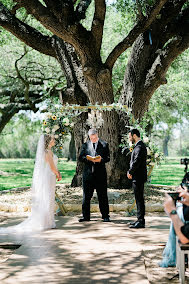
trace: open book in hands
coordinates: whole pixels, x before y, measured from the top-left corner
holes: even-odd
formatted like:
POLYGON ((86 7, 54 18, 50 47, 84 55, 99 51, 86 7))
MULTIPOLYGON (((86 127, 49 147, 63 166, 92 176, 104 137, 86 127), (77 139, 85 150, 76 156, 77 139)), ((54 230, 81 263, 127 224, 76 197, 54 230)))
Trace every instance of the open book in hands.
POLYGON ((87 160, 94 162, 96 161, 94 160, 97 160, 102 157, 99 155, 94 157, 89 155, 88 155, 86 156, 87 160))

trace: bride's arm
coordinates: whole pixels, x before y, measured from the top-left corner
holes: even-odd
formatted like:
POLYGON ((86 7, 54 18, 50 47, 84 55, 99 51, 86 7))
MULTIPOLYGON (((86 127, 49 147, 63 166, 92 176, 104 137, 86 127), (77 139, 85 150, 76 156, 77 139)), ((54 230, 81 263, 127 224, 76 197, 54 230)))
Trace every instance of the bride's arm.
POLYGON ((52 154, 49 152, 48 151, 45 155, 46 162, 48 163, 50 167, 52 172, 59 178, 59 172, 54 163, 52 154))

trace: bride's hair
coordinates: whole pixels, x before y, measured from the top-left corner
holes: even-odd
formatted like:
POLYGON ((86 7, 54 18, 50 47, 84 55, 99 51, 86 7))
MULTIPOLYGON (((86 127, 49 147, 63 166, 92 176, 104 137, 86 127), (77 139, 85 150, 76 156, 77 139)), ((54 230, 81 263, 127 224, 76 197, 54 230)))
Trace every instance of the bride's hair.
POLYGON ((45 153, 48 149, 48 147, 50 142, 52 138, 52 136, 48 134, 45 134, 44 137, 44 143, 45 153))

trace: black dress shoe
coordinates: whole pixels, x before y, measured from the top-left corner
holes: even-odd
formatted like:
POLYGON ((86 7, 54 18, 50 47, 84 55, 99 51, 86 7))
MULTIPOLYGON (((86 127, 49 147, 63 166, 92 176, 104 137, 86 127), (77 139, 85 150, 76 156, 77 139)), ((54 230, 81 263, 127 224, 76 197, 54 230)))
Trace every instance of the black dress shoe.
POLYGON ((139 222, 137 221, 133 221, 128 224, 130 225, 135 225, 136 222, 139 222))
POLYGON ((81 218, 77 221, 82 222, 86 222, 91 220, 89 219, 81 218))
POLYGON ((104 217, 103 222, 111 222, 111 219, 110 221, 109 217, 105 218, 104 217))
POLYGON ((145 228, 145 224, 140 223, 142 222, 137 221, 134 225, 130 225, 129 228, 134 228, 138 229, 141 228, 145 228))

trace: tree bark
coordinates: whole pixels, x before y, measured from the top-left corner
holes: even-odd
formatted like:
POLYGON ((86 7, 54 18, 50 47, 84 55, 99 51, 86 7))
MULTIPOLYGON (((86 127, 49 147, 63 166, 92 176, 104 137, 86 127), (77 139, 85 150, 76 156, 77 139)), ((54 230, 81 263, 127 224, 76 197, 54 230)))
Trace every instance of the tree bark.
POLYGON ((76 150, 76 155, 77 161, 76 172, 72 180, 71 186, 74 187, 81 186, 82 184, 82 180, 83 166, 84 166, 82 162, 78 161, 78 159, 81 149, 83 143, 86 142, 87 138, 88 127, 86 125, 87 113, 82 113, 78 118, 77 116, 77 121, 74 127, 75 146, 76 150))
POLYGON ((175 21, 173 25, 168 26, 167 30, 157 21, 151 25, 149 30, 139 36, 134 44, 127 66, 124 79, 124 90, 119 100, 119 103, 128 105, 136 119, 140 120, 144 114, 148 109, 149 102, 156 89, 161 85, 168 83, 165 77, 168 69, 171 64, 175 59, 175 58, 189 47, 189 34, 185 32, 187 26, 189 29, 189 25, 186 19, 186 14, 188 17, 189 9, 186 9, 182 16, 175 21), (166 44, 169 37, 170 42, 166 44))
POLYGON ((69 150, 68 161, 76 161, 76 152, 75 143, 74 134, 72 131, 71 135, 71 139, 69 145, 69 150))
MULTIPOLYGON (((99 131, 99 137, 108 142, 110 150, 110 162, 106 166, 107 170, 108 182, 108 186, 113 188, 117 188, 130 187, 130 183, 128 179, 126 174, 129 166, 129 160, 124 153, 123 155, 119 146, 121 142, 121 133, 120 129, 121 125, 119 123, 119 114, 114 110, 111 111, 103 111, 102 116, 104 123, 102 127, 99 131)), ((102 64, 101 70, 97 73, 96 77, 94 76, 92 81, 86 75, 87 86, 88 84, 89 97, 92 104, 98 103, 101 104, 105 103, 110 104, 114 102, 112 87, 112 82, 111 71, 106 68, 106 70, 102 64)))

